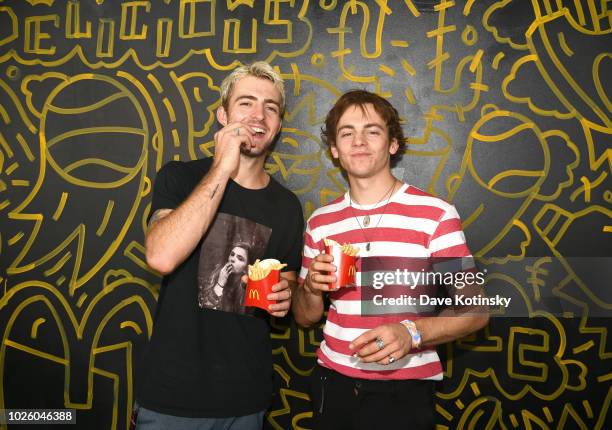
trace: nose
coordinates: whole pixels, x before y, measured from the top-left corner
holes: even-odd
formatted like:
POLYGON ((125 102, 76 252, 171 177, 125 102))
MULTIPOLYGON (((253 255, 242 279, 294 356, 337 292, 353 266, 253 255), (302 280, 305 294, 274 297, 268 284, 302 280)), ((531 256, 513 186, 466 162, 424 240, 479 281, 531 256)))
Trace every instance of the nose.
POLYGON ((264 117, 264 105, 260 103, 254 103, 253 106, 252 113, 251 111, 251 116, 255 119, 259 121, 263 121, 264 117))
POLYGON ((364 137, 364 132, 355 132, 353 141, 353 145, 356 146, 361 146, 365 144, 366 142, 365 135, 364 137))

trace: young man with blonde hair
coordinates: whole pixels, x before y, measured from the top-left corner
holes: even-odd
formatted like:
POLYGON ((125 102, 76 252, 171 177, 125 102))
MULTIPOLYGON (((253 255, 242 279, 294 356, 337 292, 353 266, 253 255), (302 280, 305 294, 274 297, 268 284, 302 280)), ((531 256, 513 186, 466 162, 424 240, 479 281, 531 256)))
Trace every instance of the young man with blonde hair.
POLYGON ((137 428, 142 430, 165 429, 256 429, 262 427, 264 412, 268 408, 273 389, 272 358, 267 313, 241 306, 245 283, 227 281, 248 263, 258 259, 274 258, 288 265, 267 299, 278 302, 269 306, 268 313, 281 318, 290 308, 291 290, 289 284, 295 282, 300 260, 303 221, 301 207, 297 197, 264 172, 265 157, 280 131, 285 105, 283 79, 266 63, 258 62, 237 69, 222 82, 221 107, 217 111, 217 119, 222 127, 214 136, 215 157, 187 162, 169 162, 158 172, 155 182, 149 225, 145 240, 147 264, 164 275, 155 317, 154 329, 142 367, 137 394, 139 406, 137 428), (211 277, 216 268, 222 267, 224 272, 211 277))
MULTIPOLYGON (((298 324, 308 327, 317 323, 324 314, 324 294, 328 294, 331 302, 323 334, 324 338, 317 353, 318 365, 313 372, 311 389, 314 429, 433 429, 433 409, 434 381, 442 378, 442 368, 434 346, 462 337, 484 326, 488 320, 486 312, 454 306, 435 316, 433 306, 418 306, 417 295, 436 296, 433 286, 422 283, 413 287, 404 283, 409 274, 423 275, 439 266, 462 273, 473 269, 458 214, 452 205, 393 177, 390 161, 401 153, 404 138, 396 109, 381 96, 362 90, 355 90, 342 95, 327 116, 322 136, 348 177, 349 192, 314 212, 307 222, 299 284, 292 305, 293 313, 298 324), (356 284, 330 291, 329 284, 337 279, 338 262, 324 252, 324 239, 353 244, 360 248, 356 269, 356 284), (383 278, 387 286, 376 285, 383 278)), ((480 294, 479 286, 462 288, 464 294, 480 294)))

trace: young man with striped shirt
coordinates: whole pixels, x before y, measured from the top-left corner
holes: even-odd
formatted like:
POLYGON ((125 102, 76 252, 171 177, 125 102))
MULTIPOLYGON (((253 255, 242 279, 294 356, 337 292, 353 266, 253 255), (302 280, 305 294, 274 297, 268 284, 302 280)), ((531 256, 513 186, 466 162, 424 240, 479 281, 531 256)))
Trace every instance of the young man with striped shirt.
MULTIPOLYGON (((423 279, 437 269, 463 274, 475 271, 456 210, 452 205, 417 188, 401 182, 391 174, 391 160, 401 152, 404 139, 397 111, 382 97, 361 89, 343 94, 328 114, 322 134, 332 153, 347 174, 350 188, 346 194, 314 212, 308 221, 298 288, 292 307, 297 323, 306 327, 316 324, 324 314, 324 294, 328 294, 331 302, 324 330, 324 338, 317 353, 318 365, 313 372, 311 392, 314 429, 341 429, 434 428, 433 409, 434 381, 442 379, 442 367, 434 346, 467 335, 485 326, 489 316, 484 310, 465 306, 451 306, 436 314, 436 287, 425 282, 409 283, 407 279, 423 279), (328 284, 336 279, 333 257, 324 253, 324 238, 358 246, 360 251, 356 266, 356 286, 330 291, 328 284)), ((475 296, 482 295, 481 287, 474 282, 462 283, 461 294, 475 296)), ((451 285, 446 291, 451 296, 459 290, 451 285)))

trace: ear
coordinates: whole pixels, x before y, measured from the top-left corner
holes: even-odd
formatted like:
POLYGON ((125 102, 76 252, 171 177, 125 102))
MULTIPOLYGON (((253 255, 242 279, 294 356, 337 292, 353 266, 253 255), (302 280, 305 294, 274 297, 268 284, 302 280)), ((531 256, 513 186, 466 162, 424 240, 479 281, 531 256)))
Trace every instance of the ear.
POLYGON ((396 154, 399 148, 399 145, 397 139, 393 138, 391 141, 389 149, 389 153, 392 155, 396 154))
POLYGON ((228 122, 227 115, 227 113, 223 106, 219 106, 216 112, 216 116, 218 121, 222 126, 226 126, 228 122))
POLYGON ((338 159, 339 157, 338 151, 336 145, 331 144, 333 145, 330 146, 330 150, 333 158, 338 159))

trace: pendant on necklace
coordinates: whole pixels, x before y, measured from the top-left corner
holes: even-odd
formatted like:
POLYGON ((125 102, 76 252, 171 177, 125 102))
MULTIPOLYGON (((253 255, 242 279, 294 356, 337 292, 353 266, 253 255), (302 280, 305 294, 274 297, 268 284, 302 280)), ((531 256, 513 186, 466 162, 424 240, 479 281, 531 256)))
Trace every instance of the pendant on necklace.
POLYGON ((366 251, 370 251, 370 244, 369 241, 366 245, 366 251))
POLYGON ((366 227, 368 226, 370 222, 370 218, 369 215, 366 215, 363 220, 363 226, 366 227))

